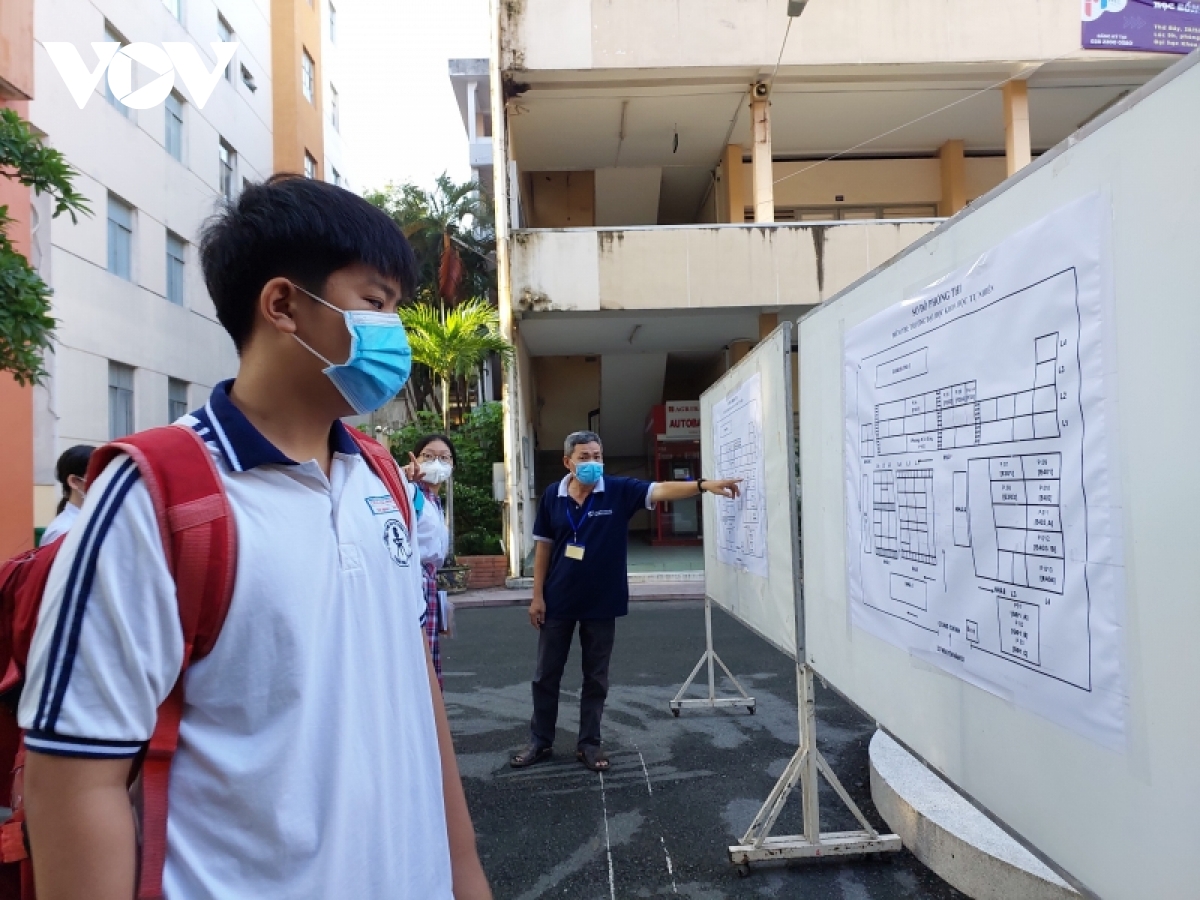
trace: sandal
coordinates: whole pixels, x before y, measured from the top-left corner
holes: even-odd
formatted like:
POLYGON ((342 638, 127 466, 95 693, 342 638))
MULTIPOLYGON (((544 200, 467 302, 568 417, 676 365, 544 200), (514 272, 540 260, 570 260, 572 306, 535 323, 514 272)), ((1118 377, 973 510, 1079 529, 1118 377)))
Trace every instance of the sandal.
POLYGON ((553 747, 541 747, 532 743, 524 749, 510 758, 510 767, 518 769, 528 767, 547 760, 553 756, 553 747))
POLYGON ((603 772, 609 769, 609 761, 603 749, 596 745, 583 745, 577 750, 576 757, 585 767, 594 772, 603 772))

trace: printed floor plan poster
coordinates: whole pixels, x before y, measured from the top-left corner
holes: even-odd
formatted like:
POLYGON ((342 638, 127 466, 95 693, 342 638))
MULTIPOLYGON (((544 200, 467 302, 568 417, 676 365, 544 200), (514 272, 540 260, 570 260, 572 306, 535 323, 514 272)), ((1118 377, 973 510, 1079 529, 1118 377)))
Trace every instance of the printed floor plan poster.
POLYGON ((768 574, 766 535, 766 503, 763 491, 765 446, 763 430, 761 375, 755 373, 736 390, 713 406, 713 433, 716 456, 715 476, 717 480, 742 478, 741 493, 737 499, 717 498, 717 516, 718 520, 717 553, 720 562, 765 578, 768 574))
POLYGON ((1015 235, 971 264, 851 329, 844 340, 849 599, 854 624, 957 676, 1112 747, 1123 744, 1125 698, 1121 674, 1123 585, 1118 488, 1109 464, 1111 418, 1106 400, 1102 256, 1106 251, 1108 205, 1097 195, 1074 203, 1015 235))

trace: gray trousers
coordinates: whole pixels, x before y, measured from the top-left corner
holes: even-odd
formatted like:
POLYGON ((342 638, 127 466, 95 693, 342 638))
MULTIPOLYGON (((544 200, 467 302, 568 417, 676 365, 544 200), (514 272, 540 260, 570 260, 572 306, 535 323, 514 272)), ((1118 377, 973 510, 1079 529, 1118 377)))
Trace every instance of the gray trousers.
POLYGON ((531 741, 539 747, 551 747, 554 742, 558 712, 561 678, 567 661, 575 630, 578 625, 582 655, 583 683, 580 704, 580 726, 577 746, 600 745, 600 726, 609 684, 609 664, 615 636, 615 619, 568 620, 547 618, 539 631, 537 665, 532 685, 533 713, 531 724, 531 741))

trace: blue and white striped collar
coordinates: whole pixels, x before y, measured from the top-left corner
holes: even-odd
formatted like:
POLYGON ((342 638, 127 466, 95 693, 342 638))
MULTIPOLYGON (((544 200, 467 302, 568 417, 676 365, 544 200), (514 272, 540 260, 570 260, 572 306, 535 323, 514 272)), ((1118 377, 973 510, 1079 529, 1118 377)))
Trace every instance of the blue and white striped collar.
MULTIPOLYGON (((559 498, 569 496, 568 489, 573 476, 569 474, 563 478, 559 484, 558 493, 559 498)), ((605 486, 603 475, 594 487, 593 492, 604 492, 605 486)))
MULTIPOLYGON (((230 379, 217 385, 203 408, 193 413, 192 417, 196 420, 198 433, 219 449, 226 462, 233 471, 248 471, 263 465, 297 465, 296 461, 289 458, 266 438, 233 403, 229 395, 234 382, 230 379)), ((359 455, 359 449, 342 422, 336 421, 331 428, 330 445, 333 452, 348 455, 359 455)))

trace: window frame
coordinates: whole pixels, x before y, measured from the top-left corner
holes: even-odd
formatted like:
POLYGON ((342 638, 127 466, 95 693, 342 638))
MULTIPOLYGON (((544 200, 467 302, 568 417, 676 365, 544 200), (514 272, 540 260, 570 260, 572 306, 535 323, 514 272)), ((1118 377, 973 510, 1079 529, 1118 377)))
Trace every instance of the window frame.
POLYGON ((237 152, 224 138, 220 136, 218 154, 218 191, 227 201, 232 202, 237 198, 237 152))
POLYGON ((315 105, 316 71, 315 60, 306 48, 302 47, 301 74, 301 84, 302 94, 307 101, 315 105))
POLYGON ((186 306, 186 286, 187 242, 181 237, 168 229, 166 233, 166 279, 164 297, 172 304, 182 307, 186 306))
MULTIPOLYGON (((217 29, 218 39, 225 44, 236 41, 236 33, 232 26, 222 13, 218 10, 217 17, 217 29)), ((224 79, 231 84, 234 83, 234 68, 236 53, 232 56, 223 74, 224 79)))
POLYGON ((173 423, 189 413, 188 393, 190 385, 188 381, 168 376, 168 393, 167 404, 168 424, 173 423), (177 396, 182 390, 182 397, 177 396))
MULTIPOLYGON (((108 73, 107 69, 101 77, 105 99, 118 113, 128 120, 133 120, 133 110, 118 100, 112 90, 108 78, 108 73)), ((104 39, 106 43, 116 42, 122 47, 128 46, 129 41, 119 34, 109 21, 104 22, 104 39)))
POLYGON ((181 163, 185 163, 185 106, 186 102, 177 91, 172 90, 164 103, 164 148, 172 158, 181 163), (171 141, 173 132, 176 136, 176 142, 171 141), (178 143, 173 152, 172 143, 178 143))
POLYGON ((136 208, 110 191, 107 196, 106 211, 107 234, 106 267, 108 272, 130 282, 134 281, 133 261, 134 257, 134 240, 136 221, 136 208), (123 260, 118 250, 120 242, 124 243, 125 251, 123 260), (124 222, 114 215, 114 211, 126 214, 124 222))
POLYGON ((164 6, 174 19, 182 24, 184 20, 184 16, 185 12, 184 5, 185 0, 162 0, 164 6))
POLYGON ((109 441, 118 440, 134 433, 136 428, 135 368, 109 359, 108 364, 108 397, 109 441))
POLYGON ((328 5, 328 15, 329 35, 330 43, 336 45, 337 43, 337 9, 335 4, 331 2, 328 5))
POLYGON ((318 176, 318 164, 316 158, 309 151, 305 150, 304 157, 304 173, 305 177, 315 180, 318 176))
POLYGON ((340 133, 340 100, 338 91, 331 82, 329 86, 330 104, 330 114, 331 126, 335 132, 340 133))

